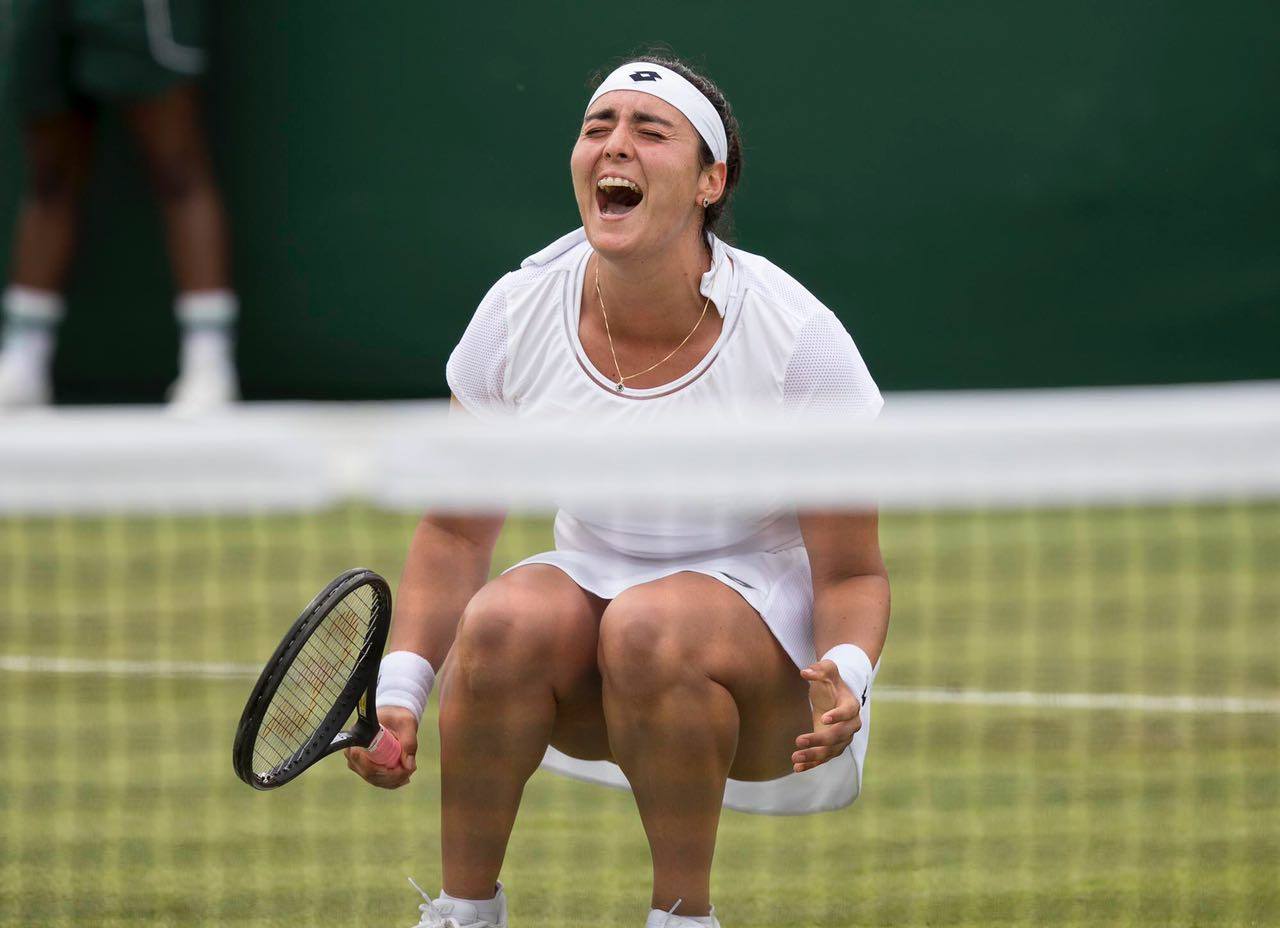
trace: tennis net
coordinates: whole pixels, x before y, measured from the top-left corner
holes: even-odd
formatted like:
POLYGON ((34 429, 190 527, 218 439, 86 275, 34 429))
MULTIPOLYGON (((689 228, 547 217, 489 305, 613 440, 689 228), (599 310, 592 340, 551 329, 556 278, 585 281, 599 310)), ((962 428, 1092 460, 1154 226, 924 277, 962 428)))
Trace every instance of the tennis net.
MULTIPOLYGON (((748 423, 683 421, 623 433, 564 423, 486 427, 449 417, 436 404, 258 405, 202 422, 173 421, 147 409, 83 409, 5 419, 0 440, 0 695, 9 747, 0 763, 0 925, 408 924, 417 901, 402 877, 439 885, 437 737, 427 718, 420 773, 405 791, 374 791, 332 759, 285 789, 263 796, 244 787, 230 769, 230 739, 251 683, 288 624, 330 578, 358 564, 398 578, 409 536, 423 511, 511 512, 495 553, 494 572, 550 547, 556 506, 699 514, 708 522, 777 505, 838 511, 877 505, 894 606, 861 797, 846 810, 797 818, 723 814, 713 892, 725 928, 787 924, 1274 924, 1280 920, 1280 383, 1142 389, 891 396, 880 422, 867 426, 757 416, 748 423)), ((648 901, 649 852, 631 795, 539 772, 529 783, 504 868, 515 926, 642 924, 648 901)))

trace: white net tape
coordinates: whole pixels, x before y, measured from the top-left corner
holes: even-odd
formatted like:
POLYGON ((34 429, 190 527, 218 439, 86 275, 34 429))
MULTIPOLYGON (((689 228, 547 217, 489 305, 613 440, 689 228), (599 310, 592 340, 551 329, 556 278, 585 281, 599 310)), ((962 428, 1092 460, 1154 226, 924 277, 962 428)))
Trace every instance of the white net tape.
POLYGON ((396 509, 493 507, 536 508, 607 503, 624 490, 629 502, 718 507, 765 499, 799 505, 879 504, 890 508, 1206 500, 1280 495, 1280 383, 1014 392, 891 395, 879 422, 852 426, 825 417, 809 420, 764 413, 740 419, 664 421, 651 428, 614 429, 573 421, 493 427, 451 416, 443 403, 325 404, 247 404, 229 414, 200 421, 177 421, 149 408, 76 409, 6 418, 0 443, 0 512, 256 511, 306 508, 357 499, 396 509))

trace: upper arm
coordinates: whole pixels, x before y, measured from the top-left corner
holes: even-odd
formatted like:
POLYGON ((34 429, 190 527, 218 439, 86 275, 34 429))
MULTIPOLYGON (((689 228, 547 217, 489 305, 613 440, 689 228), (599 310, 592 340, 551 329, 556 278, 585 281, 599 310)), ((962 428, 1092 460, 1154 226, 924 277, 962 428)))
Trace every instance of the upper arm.
POLYGON ((456 405, 460 405, 477 417, 490 418, 508 409, 506 382, 509 354, 505 277, 493 286, 481 302, 448 360, 446 367, 446 377, 456 405))
MULTIPOLYGON (((839 419, 866 420, 876 418, 884 404, 881 394, 849 333, 829 310, 822 308, 814 311, 797 334, 783 382, 784 406, 795 412, 822 414, 839 419)), ((887 577, 879 544, 877 510, 866 509, 857 511, 840 510, 799 512, 799 521, 812 570, 815 589, 853 577, 869 575, 887 577)))
POLYGON ((852 511, 806 511, 798 514, 802 534, 810 563, 815 591, 824 586, 857 576, 879 576, 888 579, 879 543, 878 526, 878 514, 876 510, 852 511))
MULTIPOLYGON (((424 526, 475 546, 491 555, 505 520, 505 512, 492 511, 481 513, 427 513, 422 520, 424 526)), ((473 418, 472 414, 456 395, 450 395, 450 415, 473 418)))
POLYGON ((450 513, 446 514, 430 513, 424 515, 422 522, 423 526, 475 547, 487 555, 491 555, 505 521, 505 513, 489 513, 462 514, 450 513))
POLYGON ((795 412, 835 415, 858 420, 875 419, 884 404, 877 386, 850 335, 837 318, 825 308, 820 308, 811 314, 797 333, 783 380, 783 401, 786 408, 795 412))

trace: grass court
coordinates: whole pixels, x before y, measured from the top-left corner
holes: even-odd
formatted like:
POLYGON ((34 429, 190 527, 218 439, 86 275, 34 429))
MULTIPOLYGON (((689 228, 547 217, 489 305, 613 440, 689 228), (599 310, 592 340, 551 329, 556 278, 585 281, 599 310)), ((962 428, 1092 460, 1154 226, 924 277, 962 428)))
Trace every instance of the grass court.
MULTIPOLYGON (((724 926, 1276 925, 1280 914, 1280 503, 1237 505, 884 515, 882 536, 894 592, 893 623, 877 693, 863 796, 847 811, 802 819, 723 815, 714 897, 724 926), (1172 711, 1160 702, 1103 709, 949 704, 905 691, 949 689, 981 692, 1252 699, 1252 711, 1172 711)), ((425 720, 426 743, 413 784, 393 794, 364 785, 335 757, 274 794, 254 793, 231 773, 230 741, 253 675, 289 622, 332 575, 360 563, 396 579, 414 517, 353 506, 304 515, 0 519, 0 696, 9 746, 0 765, 0 924, 19 926, 409 926, 418 917, 408 875, 433 892, 439 884, 434 718, 425 720)), ((630 795, 538 773, 530 782, 505 867, 513 928, 642 925, 648 902, 648 851, 630 795)), ((546 519, 515 519, 503 535, 496 567, 551 544, 546 519)))

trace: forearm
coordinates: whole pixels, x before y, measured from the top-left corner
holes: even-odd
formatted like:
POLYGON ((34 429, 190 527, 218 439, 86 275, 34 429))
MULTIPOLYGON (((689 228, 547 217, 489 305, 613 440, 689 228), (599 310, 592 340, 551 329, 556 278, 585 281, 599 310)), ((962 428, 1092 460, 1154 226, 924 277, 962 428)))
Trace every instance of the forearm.
POLYGON ((410 545, 396 600, 387 651, 407 650, 422 655, 438 671, 452 645, 460 617, 468 602, 487 580, 494 544, 502 519, 451 519, 428 516, 419 522, 410 545))
POLYGON ((819 658, 835 645, 850 643, 858 646, 865 652, 873 665, 878 661, 886 640, 890 610, 890 589, 887 577, 881 574, 866 574, 826 582, 815 588, 814 623, 815 649, 819 658))

